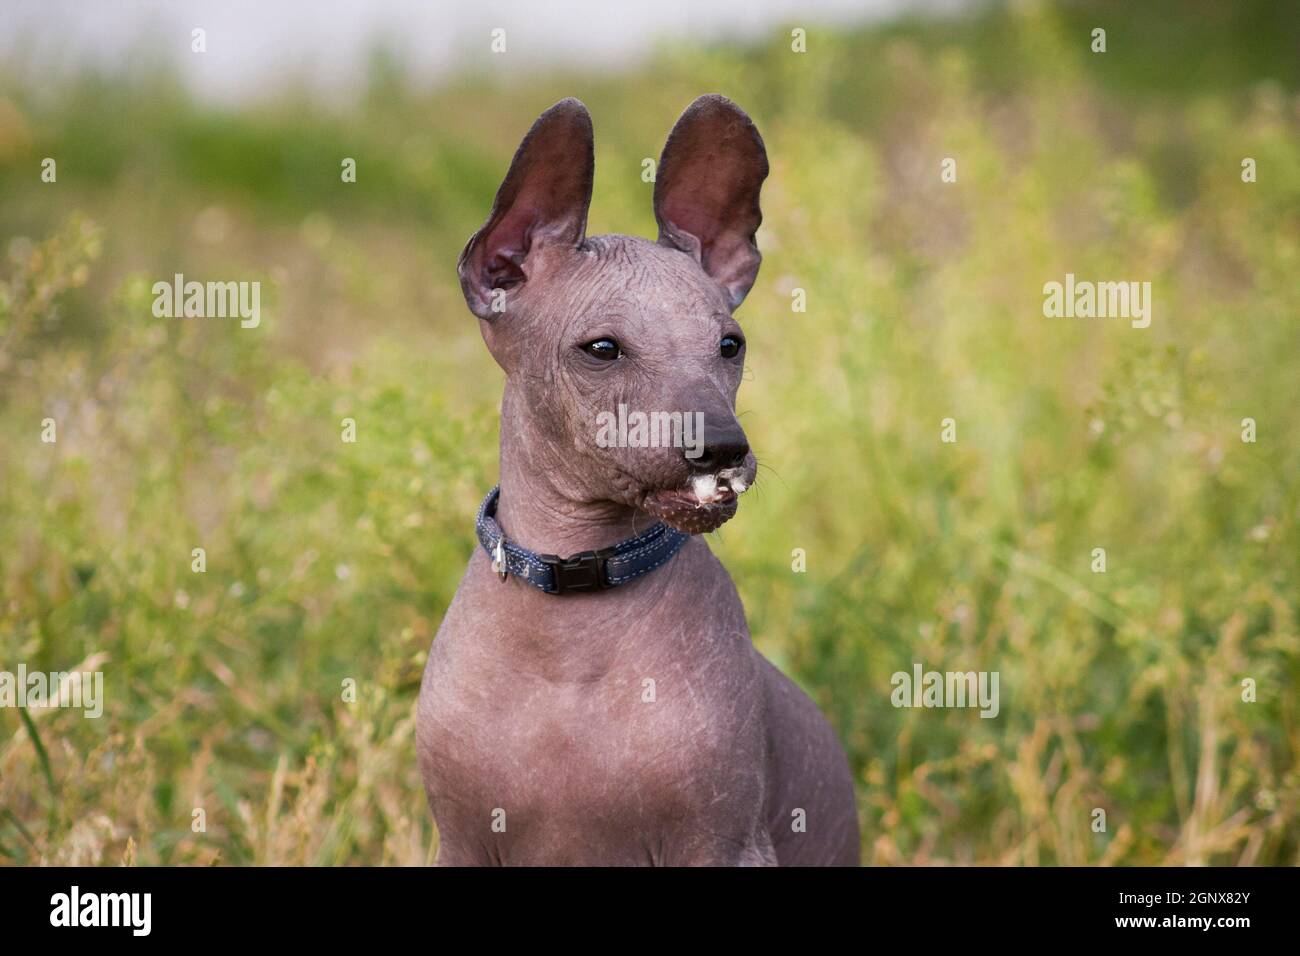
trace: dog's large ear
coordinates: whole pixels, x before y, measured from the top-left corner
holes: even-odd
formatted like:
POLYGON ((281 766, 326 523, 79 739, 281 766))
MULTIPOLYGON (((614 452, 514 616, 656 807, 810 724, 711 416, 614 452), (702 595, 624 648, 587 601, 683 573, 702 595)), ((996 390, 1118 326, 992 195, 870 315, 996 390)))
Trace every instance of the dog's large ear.
POLYGON ((707 274, 721 285, 733 309, 741 303, 755 280, 761 259, 754 237, 762 219, 759 201, 760 189, 769 169, 763 140, 747 114, 728 98, 714 94, 700 97, 686 109, 671 131, 658 166, 654 194, 654 209, 659 228, 659 243, 693 255, 707 274))
POLYGON ((545 111, 536 121, 519 146, 485 225, 469 240, 458 261, 458 273, 469 308, 480 318, 491 319, 502 310, 502 294, 523 284, 529 277, 528 256, 543 244, 560 243, 576 247, 584 241, 594 173, 594 144, 591 117, 582 102, 568 97, 545 111))

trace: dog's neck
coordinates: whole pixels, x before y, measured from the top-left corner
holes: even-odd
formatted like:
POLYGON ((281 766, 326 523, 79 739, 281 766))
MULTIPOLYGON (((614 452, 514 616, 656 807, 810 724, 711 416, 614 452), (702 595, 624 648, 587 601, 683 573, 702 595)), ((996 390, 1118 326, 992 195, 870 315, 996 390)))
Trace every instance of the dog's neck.
POLYGON ((510 458, 503 447, 501 460, 500 495, 497 519, 509 540, 535 552, 552 553, 563 557, 583 551, 607 547, 645 531, 655 520, 630 508, 609 502, 589 503, 575 501, 561 494, 549 480, 532 472, 530 468, 510 458))
POLYGON ((566 481, 565 456, 544 438, 533 433, 522 420, 508 387, 502 409, 500 456, 500 497, 497 519, 510 541, 536 552, 550 553, 565 557, 578 552, 606 547, 643 532, 654 523, 655 519, 630 507, 608 501, 584 501, 574 482, 566 481))

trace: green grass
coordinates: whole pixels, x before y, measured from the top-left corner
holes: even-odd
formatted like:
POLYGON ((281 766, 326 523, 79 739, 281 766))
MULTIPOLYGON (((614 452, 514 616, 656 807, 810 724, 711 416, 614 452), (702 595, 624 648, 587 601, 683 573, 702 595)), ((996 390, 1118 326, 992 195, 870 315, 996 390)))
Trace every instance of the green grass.
POLYGON ((598 133, 592 231, 652 234, 650 188, 639 176, 683 106, 703 91, 730 93, 756 117, 771 156, 759 283, 740 312, 750 352, 738 409, 765 469, 737 518, 712 540, 743 594, 757 645, 811 693, 837 725, 857 775, 866 860, 877 863, 1300 863, 1300 576, 1296 347, 1300 332, 1300 83, 1294 51, 1300 23, 1279 4, 1211 5, 1179 21, 1168 4, 1020 5, 953 22, 907 21, 838 36, 812 28, 808 55, 790 54, 784 33, 758 48, 664 49, 653 64, 619 75, 468 76, 424 92, 382 57, 357 107, 329 107, 291 96, 236 110, 193 102, 161 66, 43 86, 0 68, 0 669, 104 670, 105 714, 0 710, 0 860, 19 863, 424 863, 437 845, 413 758, 413 708, 425 654, 472 547, 471 512, 494 477, 500 380, 456 287, 454 257, 484 216, 516 142, 540 110, 566 94, 588 102, 598 133), (173 275, 263 281, 263 325, 152 318, 150 284, 173 275), (889 676, 916 661, 935 669, 1000 671, 1001 714, 893 709, 889 676), (1042 285, 1065 276, 1153 282, 1154 324, 1043 318, 1042 285), (1110 53, 1088 53, 1088 30, 1106 25, 1110 53), (358 159, 358 183, 339 182, 342 157, 358 159), (58 184, 38 180, 44 156, 58 159, 58 184), (1259 182, 1240 182, 1241 157, 1258 160, 1259 182), (944 156, 958 159, 958 183, 939 180, 944 156), (790 312, 794 287, 807 290, 808 312, 790 312), (44 418, 57 421, 58 443, 39 441, 44 418), (952 417, 959 441, 940 442, 940 421, 952 417), (1107 573, 1089 570, 1096 547, 1107 549, 1107 573), (792 549, 807 551, 807 573, 791 572, 792 549), (358 443, 339 440, 347 417, 357 420, 358 443), (1245 417, 1257 421, 1258 442, 1240 441, 1245 417), (1093 808, 1106 809, 1107 832, 1092 832, 1093 808), (206 573, 190 570, 195 547, 206 549, 206 573), (1257 682, 1258 700, 1241 701, 1243 678, 1257 682))

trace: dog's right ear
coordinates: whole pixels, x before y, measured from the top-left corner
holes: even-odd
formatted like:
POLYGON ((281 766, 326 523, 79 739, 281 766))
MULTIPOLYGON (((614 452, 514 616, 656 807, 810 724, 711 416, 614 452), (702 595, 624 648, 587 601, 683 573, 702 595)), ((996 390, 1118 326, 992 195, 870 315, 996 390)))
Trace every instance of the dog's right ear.
POLYGON ((700 96, 683 113, 671 131, 660 159, 654 190, 654 209, 659 228, 659 244, 690 254, 722 288, 732 309, 739 307, 755 280, 762 260, 754 237, 761 223, 760 190, 770 170, 764 144, 751 118, 736 104, 720 94, 700 96))
POLYGON ((544 244, 560 243, 577 248, 584 240, 594 174, 594 142, 591 118, 582 102, 569 97, 552 106, 539 117, 521 143, 498 193, 486 223, 468 242, 458 262, 458 274, 470 310, 482 319, 491 319, 503 311, 508 293, 529 280, 529 256, 544 244))

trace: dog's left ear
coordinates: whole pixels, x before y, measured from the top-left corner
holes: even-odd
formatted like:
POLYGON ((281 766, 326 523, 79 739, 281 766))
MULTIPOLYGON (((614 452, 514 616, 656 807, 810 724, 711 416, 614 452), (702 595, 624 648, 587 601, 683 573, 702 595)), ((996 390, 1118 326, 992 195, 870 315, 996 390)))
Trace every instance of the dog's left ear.
POLYGON ((759 201, 761 186, 769 171, 764 143, 753 122, 741 108, 724 96, 713 94, 700 97, 687 108, 670 133, 658 165, 654 194, 654 209, 659 228, 659 243, 691 254, 724 291, 733 310, 742 302, 756 278, 761 259, 754 237, 762 219, 759 201))
POLYGON ((538 118, 520 145, 498 193, 487 222, 470 238, 459 259, 458 272, 467 303, 476 316, 489 320, 498 317, 498 294, 522 285, 531 277, 533 253, 550 242, 576 249, 583 243, 592 191, 594 170, 593 128, 590 116, 583 103, 570 97, 555 104, 538 118))

